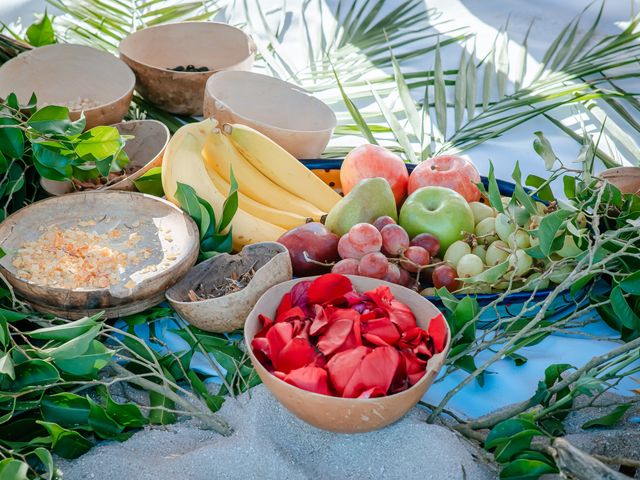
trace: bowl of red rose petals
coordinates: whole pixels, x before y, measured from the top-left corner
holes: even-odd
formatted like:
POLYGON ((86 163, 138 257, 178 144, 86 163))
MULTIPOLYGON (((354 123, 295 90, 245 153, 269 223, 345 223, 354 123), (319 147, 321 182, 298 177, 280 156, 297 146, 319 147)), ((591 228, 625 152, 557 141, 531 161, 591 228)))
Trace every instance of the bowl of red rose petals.
POLYGON ((416 405, 436 378, 444 362, 450 346, 450 330, 441 312, 417 292, 398 285, 371 278, 327 273, 321 276, 295 279, 271 287, 258 301, 248 317, 245 326, 245 340, 253 364, 262 381, 279 402, 302 420, 316 427, 334 432, 353 433, 376 430, 396 421, 416 405))

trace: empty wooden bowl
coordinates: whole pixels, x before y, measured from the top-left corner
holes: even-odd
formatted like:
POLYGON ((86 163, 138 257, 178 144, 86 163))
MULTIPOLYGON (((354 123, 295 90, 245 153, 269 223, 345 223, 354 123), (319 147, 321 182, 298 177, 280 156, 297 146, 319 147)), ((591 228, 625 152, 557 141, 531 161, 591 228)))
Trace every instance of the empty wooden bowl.
MULTIPOLYGON (((246 320, 245 327, 245 342, 252 362, 262 381, 277 400, 295 415, 304 421, 318 428, 341 433, 358 433, 379 429, 396 421, 408 412, 422 398, 437 376, 445 360, 450 347, 451 335, 447 325, 447 342, 443 351, 430 359, 427 365, 427 372, 416 384, 404 391, 389 396, 365 399, 332 397, 304 390, 287 383, 268 372, 255 356, 251 347, 251 341, 261 328, 258 316, 262 314, 272 318, 284 294, 290 291, 293 285, 299 282, 309 280, 318 277, 310 277, 291 280, 270 288, 258 301, 246 320)), ((416 292, 401 286, 379 280, 357 276, 348 276, 358 292, 373 290, 381 285, 388 285, 396 299, 410 307, 416 318, 418 326, 427 330, 430 320, 440 313, 433 304, 416 292)))
POLYGON ((184 320, 202 330, 221 333, 230 332, 242 328, 247 316, 262 294, 272 286, 290 279, 292 275, 292 268, 289 253, 283 245, 275 242, 262 242, 245 246, 239 254, 235 255, 224 254, 218 255, 197 265, 179 282, 166 291, 166 298, 184 320), (242 289, 220 297, 193 301, 189 299, 190 291, 201 291, 208 292, 218 285, 227 283, 229 279, 237 278, 251 270, 255 272, 248 284, 242 289))
POLYGON ((216 118, 220 124, 229 123, 238 123, 247 125, 259 131, 273 140, 298 159, 306 159, 319 158, 326 148, 336 125, 336 117, 333 111, 324 103, 296 85, 263 74, 236 71, 238 72, 222 72, 210 78, 207 82, 204 99, 203 116, 216 118))
MULTIPOLYGON (((156 120, 135 120, 118 123, 114 125, 122 135, 134 136, 126 142, 124 149, 129 158, 129 162, 125 167, 123 175, 109 184, 93 189, 88 189, 83 191, 117 190, 136 191, 134 182, 152 168, 161 166, 163 155, 170 138, 170 133, 165 124, 156 120)), ((45 191, 52 195, 61 195, 75 191, 72 181, 58 181, 42 178, 40 182, 45 191)))
POLYGON ((194 115, 202 114, 203 93, 207 79, 217 72, 224 70, 246 70, 251 68, 256 48, 251 38, 240 29, 223 23, 209 22, 184 22, 156 26, 144 29, 130 35, 121 42, 119 48, 121 58, 132 68, 136 76, 136 89, 145 99, 162 109, 175 114, 194 115), (198 72, 176 71, 170 70, 178 66, 185 67, 189 65, 196 67, 207 67, 208 71, 198 72))
POLYGON ((26 299, 36 310, 74 319, 104 311, 107 319, 136 313, 163 301, 166 289, 181 279, 195 263, 199 248, 198 228, 194 221, 180 209, 168 201, 152 196, 139 193, 119 191, 101 191, 89 193, 81 192, 42 200, 20 209, 0 224, 0 246, 7 254, 0 259, 0 271, 17 293, 26 299), (119 244, 118 250, 136 254, 120 275, 120 282, 105 288, 61 288, 27 280, 13 262, 23 244, 37 239, 53 226, 64 229, 77 227, 103 235, 116 229, 126 232, 113 239, 113 248, 134 233, 140 237, 135 245, 119 244))
POLYGON ((606 170, 600 174, 600 177, 618 188, 624 194, 640 194, 640 167, 618 167, 606 170))
POLYGON ((135 82, 135 76, 129 67, 118 58, 108 53, 85 46, 66 44, 54 44, 27 51, 10 60, 0 67, 0 97, 5 98, 12 92, 16 94, 21 104, 27 104, 33 92, 37 95, 39 108, 48 105, 68 106, 70 112, 70 117, 75 120, 84 112, 87 128, 120 122, 128 110, 135 82))

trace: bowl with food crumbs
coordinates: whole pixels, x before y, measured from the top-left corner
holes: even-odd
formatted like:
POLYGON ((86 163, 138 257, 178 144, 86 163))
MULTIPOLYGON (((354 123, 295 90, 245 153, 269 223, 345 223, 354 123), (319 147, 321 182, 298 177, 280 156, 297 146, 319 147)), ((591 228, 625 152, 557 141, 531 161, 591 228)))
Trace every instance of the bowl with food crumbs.
POLYGON ((114 172, 110 174, 109 178, 103 177, 84 181, 76 179, 64 181, 59 181, 41 178, 40 183, 47 193, 54 195, 61 195, 77 191, 118 190, 137 191, 135 182, 152 169, 161 166, 163 155, 170 138, 170 131, 163 123, 156 120, 145 119, 141 120, 124 121, 113 125, 122 135, 128 137, 124 146, 124 150, 130 160, 121 172, 114 172))
POLYGON ((0 66, 0 97, 5 98, 11 93, 15 93, 21 105, 26 105, 34 92, 40 108, 49 105, 66 106, 69 110, 70 119, 76 120, 84 113, 87 129, 100 125, 110 125, 121 121, 129 108, 135 83, 135 77, 132 71, 122 60, 111 54, 90 47, 70 44, 55 44, 36 48, 24 52, 0 66))
POLYGON ((198 228, 191 218, 171 203, 154 196, 124 191, 101 191, 90 193, 81 192, 47 199, 32 204, 12 214, 0 224, 0 246, 6 255, 0 259, 0 271, 18 294, 30 303, 36 310, 74 319, 104 311, 108 318, 136 313, 162 301, 166 289, 182 278, 195 263, 199 248, 198 228))
POLYGON ((211 258, 192 268, 182 280, 167 290, 166 298, 184 320, 202 330, 219 333, 230 332, 242 328, 247 316, 261 295, 272 286, 292 278, 292 267, 288 252, 283 245, 273 242, 261 242, 245 246, 239 254, 222 254, 211 258))
POLYGON ((149 102, 162 109, 175 114, 192 115, 201 115, 205 84, 208 78, 218 72, 225 70, 249 70, 253 63, 256 47, 250 36, 239 29, 228 24, 215 22, 183 22, 153 26, 136 32, 123 39, 119 46, 120 56, 133 70, 136 76, 136 90, 149 102))

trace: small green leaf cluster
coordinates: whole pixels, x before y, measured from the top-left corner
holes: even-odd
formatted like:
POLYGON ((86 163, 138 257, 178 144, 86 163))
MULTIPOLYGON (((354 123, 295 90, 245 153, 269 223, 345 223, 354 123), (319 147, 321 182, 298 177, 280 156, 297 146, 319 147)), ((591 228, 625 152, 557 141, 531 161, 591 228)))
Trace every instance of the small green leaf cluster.
POLYGON ((231 222, 238 209, 238 185, 232 169, 230 175, 231 181, 229 193, 223 204, 221 218, 217 219, 213 207, 205 200, 198 196, 193 187, 182 183, 178 183, 175 197, 184 211, 191 216, 198 226, 200 233, 200 260, 210 258, 220 253, 231 252, 232 248, 232 229, 231 222))

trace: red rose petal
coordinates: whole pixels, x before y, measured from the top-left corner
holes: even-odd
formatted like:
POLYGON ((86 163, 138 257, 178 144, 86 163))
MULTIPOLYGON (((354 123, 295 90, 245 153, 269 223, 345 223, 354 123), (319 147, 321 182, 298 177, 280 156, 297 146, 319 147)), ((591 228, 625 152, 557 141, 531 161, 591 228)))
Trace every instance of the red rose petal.
POLYGON ((276 359, 272 359, 274 366, 279 372, 288 373, 293 370, 312 364, 316 362, 318 355, 315 349, 307 339, 300 337, 295 337, 286 344, 279 353, 276 359))
POLYGON ((311 366, 307 366, 292 371, 284 377, 284 381, 299 388, 319 394, 332 395, 329 387, 327 371, 322 368, 311 366))
POLYGON ((281 322, 273 325, 269 330, 266 335, 269 345, 270 358, 276 370, 279 370, 277 363, 278 357, 281 351, 293 337, 293 328, 291 324, 287 322, 281 322))
POLYGON ((348 398, 357 398, 364 392, 373 388, 377 387, 386 394, 391 386, 401 361, 400 353, 393 347, 383 346, 385 347, 378 347, 365 356, 346 386, 343 393, 343 397, 348 398))
POLYGON ((397 300, 395 300, 388 286, 381 286, 373 290, 365 293, 365 295, 373 301, 377 306, 379 308, 385 311, 393 323, 394 323, 400 328, 401 332, 416 326, 415 317, 408 306, 397 300))
POLYGON ((422 343, 426 343, 428 336, 426 331, 421 328, 416 326, 416 327, 406 330, 402 334, 397 346, 401 349, 412 349, 416 347, 422 343))
POLYGON ((264 337, 268 331, 274 323, 274 321, 270 318, 264 315, 260 314, 259 317, 259 321, 262 326, 260 330, 256 333, 255 337, 264 337))
POLYGON ((400 338, 400 334, 395 326, 389 318, 384 317, 370 320, 362 323, 362 332, 364 338, 375 345, 383 346, 388 345, 395 345, 400 338))
POLYGON ((440 313, 431 320, 428 327, 428 333, 432 340, 435 350, 434 354, 439 353, 443 351, 446 345, 447 338, 447 334, 446 321, 442 313, 440 313))
POLYGON ((407 351, 400 352, 404 358, 405 364, 406 374, 408 378, 409 384, 411 386, 418 382, 426 373, 426 368, 427 362, 418 358, 413 352, 407 351))
POLYGON ((367 390, 366 390, 360 394, 357 398, 370 398, 381 397, 386 395, 386 394, 385 390, 384 392, 381 387, 373 387, 367 390))
POLYGON ((321 305, 314 305, 315 315, 309 331, 310 335, 314 336, 322 332, 329 323, 329 319, 325 310, 321 305))
POLYGON ((317 345, 318 349, 326 356, 330 355, 341 347, 345 342, 353 330, 353 319, 344 317, 337 320, 332 323, 331 324, 323 335, 318 338, 317 345))
POLYGON ((338 274, 326 274, 315 279, 309 287, 307 294, 309 303, 322 304, 327 304, 333 301, 341 299, 348 293, 353 291, 353 287, 350 280, 346 276, 338 274))
POLYGON ((289 293, 284 294, 278 307, 277 308, 275 316, 275 321, 278 322, 282 321, 282 315, 290 310, 293 306, 291 300, 291 294, 289 293))
POLYGON ((326 366, 331 383, 339 396, 342 396, 344 389, 364 357, 370 352, 370 348, 363 346, 359 346, 355 348, 337 353, 330 359, 326 366))

